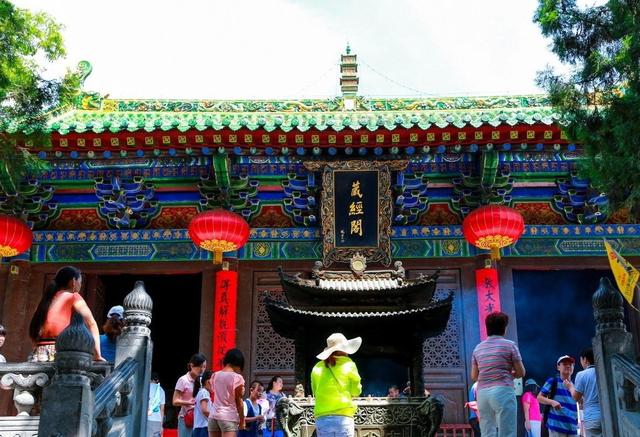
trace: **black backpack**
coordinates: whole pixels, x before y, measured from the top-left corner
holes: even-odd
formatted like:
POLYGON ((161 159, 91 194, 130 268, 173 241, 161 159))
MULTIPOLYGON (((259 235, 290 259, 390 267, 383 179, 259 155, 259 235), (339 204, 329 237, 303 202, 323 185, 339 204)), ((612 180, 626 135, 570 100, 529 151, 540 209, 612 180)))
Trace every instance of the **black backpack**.
MULTIPOLYGON (((542 411, 541 411, 543 415, 541 427, 541 437, 549 437, 549 431, 547 427, 547 423, 550 410, 551 410, 551 406, 546 404, 542 406, 542 411)), ((552 399, 556 396, 558 382, 558 378, 556 375, 553 379, 550 390, 547 396, 548 399, 552 399)))

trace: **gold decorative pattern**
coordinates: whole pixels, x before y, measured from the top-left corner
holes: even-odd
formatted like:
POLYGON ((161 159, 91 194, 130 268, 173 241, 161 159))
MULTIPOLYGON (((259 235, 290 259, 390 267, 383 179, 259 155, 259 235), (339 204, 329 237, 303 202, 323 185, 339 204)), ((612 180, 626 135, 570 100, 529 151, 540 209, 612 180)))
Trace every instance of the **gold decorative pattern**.
POLYGON ((408 164, 408 160, 380 161, 366 161, 355 160, 351 161, 308 161, 303 164, 309 171, 323 171, 323 186, 325 191, 322 199, 320 211, 322 224, 323 238, 323 264, 328 266, 335 262, 349 263, 355 255, 360 254, 370 262, 379 262, 388 267, 391 263, 391 222, 393 210, 391 191, 391 170, 404 170, 408 164), (334 212, 335 198, 334 171, 357 171, 378 170, 378 242, 378 248, 336 248, 333 229, 335 218, 334 212))
POLYGON ((19 252, 15 249, 11 247, 2 245, 0 245, 0 257, 12 257, 18 255, 19 252))
POLYGON ((200 247, 208 251, 215 252, 225 252, 237 250, 238 248, 234 243, 224 240, 218 240, 215 239, 211 240, 205 240, 200 243, 200 247))
POLYGON ((490 235, 479 238, 474 244, 475 246, 482 249, 500 248, 505 247, 513 243, 513 239, 510 237, 502 235, 490 235))

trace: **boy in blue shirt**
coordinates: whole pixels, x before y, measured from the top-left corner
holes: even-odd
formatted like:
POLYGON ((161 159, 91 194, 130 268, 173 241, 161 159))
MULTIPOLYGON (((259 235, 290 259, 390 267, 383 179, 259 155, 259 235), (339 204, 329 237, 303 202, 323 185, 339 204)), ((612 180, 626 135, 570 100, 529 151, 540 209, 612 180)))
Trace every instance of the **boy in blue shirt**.
POLYGON ((549 437, 558 437, 575 436, 577 432, 577 409, 576 402, 573 398, 569 390, 564 386, 564 381, 570 381, 574 368, 575 360, 566 354, 557 359, 557 369, 560 375, 547 379, 537 398, 541 405, 549 405, 550 409, 547 415, 546 426, 549 432, 549 437))

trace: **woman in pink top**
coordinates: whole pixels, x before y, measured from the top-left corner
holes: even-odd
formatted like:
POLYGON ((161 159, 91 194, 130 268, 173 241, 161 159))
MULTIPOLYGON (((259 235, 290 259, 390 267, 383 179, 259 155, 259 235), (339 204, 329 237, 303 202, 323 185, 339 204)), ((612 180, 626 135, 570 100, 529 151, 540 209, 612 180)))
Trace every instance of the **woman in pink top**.
POLYGON ((244 392, 244 380, 241 374, 244 366, 244 357, 242 353, 239 349, 230 349, 225 355, 223 362, 224 368, 220 371, 216 372, 212 377, 212 384, 214 399, 211 410, 208 427, 209 433, 209 437, 236 437, 238 430, 245 430, 245 422, 242 399, 244 392))
POLYGON ((186 374, 179 378, 176 384, 172 400, 173 405, 177 407, 181 407, 178 418, 178 437, 192 437, 192 428, 185 425, 184 418, 186 412, 194 408, 195 402, 195 397, 193 393, 194 383, 195 379, 199 377, 206 369, 206 358, 203 354, 197 353, 192 356, 188 364, 189 371, 186 374))
POLYGON ((48 286, 43 295, 32 318, 29 329, 29 334, 35 346, 31 361, 53 361, 55 356, 55 342, 57 337, 70 323, 74 311, 81 315, 94 340, 94 359, 104 361, 101 355, 98 325, 85 301, 79 293, 82 285, 82 278, 80 270, 71 266, 65 266, 58 270, 53 282, 48 286))
POLYGON ((528 379, 525 384, 524 392, 521 399, 524 415, 525 422, 524 423, 527 434, 527 437, 541 437, 541 415, 537 395, 539 387, 535 380, 531 379, 528 379))

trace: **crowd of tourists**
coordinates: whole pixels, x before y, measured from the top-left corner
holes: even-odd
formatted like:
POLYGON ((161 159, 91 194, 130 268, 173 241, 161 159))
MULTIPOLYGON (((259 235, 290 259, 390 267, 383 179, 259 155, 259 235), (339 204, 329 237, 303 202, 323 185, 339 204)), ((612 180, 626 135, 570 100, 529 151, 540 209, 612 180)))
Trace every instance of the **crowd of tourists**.
MULTIPOLYGON (((178 379, 172 398, 172 405, 180 408, 178 415, 178 437, 283 437, 283 430, 276 411, 276 405, 283 396, 283 379, 276 376, 268 382, 266 390, 261 382, 253 380, 246 391, 243 377, 244 357, 239 349, 231 349, 225 355, 222 370, 215 372, 208 371, 206 357, 198 353, 190 358, 187 373, 178 379)), ((557 374, 549 377, 540 388, 534 379, 526 380, 521 400, 524 414, 524 426, 529 437, 602 436, 597 383, 592 349, 585 349, 580 355, 582 370, 572 379, 575 368, 575 358, 562 354, 556 361, 557 374), (580 422, 578 412, 581 408, 583 413, 580 422)), ((470 421, 475 437, 512 437, 517 435, 517 404, 513 378, 523 378, 526 371, 517 345, 504 337, 509 321, 507 314, 496 312, 485 317, 487 338, 475 347, 472 356, 471 377, 476 382, 469 392, 470 421)), ((71 265, 59 270, 41 298, 30 324, 29 333, 34 345, 30 361, 54 361, 56 337, 68 326, 74 312, 79 314, 94 339, 94 360, 115 362, 115 345, 124 325, 124 308, 118 305, 108 311, 101 336, 91 311, 80 294, 82 279, 80 271, 71 265)), ((354 416, 356 408, 351 398, 360 395, 362 388, 356 364, 348 357, 359 349, 362 340, 358 337, 348 341, 344 335, 336 333, 327 338, 327 346, 317 357, 319 361, 311 371, 311 386, 315 400, 314 412, 318 437, 352 437, 354 432, 354 416)), ((159 383, 159 376, 153 373, 149 392, 148 437, 161 437, 166 395, 159 383)), ((401 397, 411 390, 408 385, 401 393, 397 385, 389 388, 389 397, 401 397)), ((0 347, 4 342, 6 331, 0 324, 0 347)))
MULTIPOLYGON (((532 379, 526 380, 523 394, 521 399, 524 415, 524 425, 528 436, 533 437, 547 436, 552 437, 577 436, 602 437, 601 417, 593 351, 586 348, 580 355, 580 363, 583 370, 577 373, 574 383, 571 378, 574 372, 575 359, 568 355, 562 355, 556 361, 557 374, 549 377, 541 387, 532 379), (579 428, 578 412, 580 404, 583 413, 579 428)), ((474 437, 511 437, 517 435, 517 405, 514 378, 524 378, 525 368, 517 345, 512 341, 504 338, 509 319, 505 313, 498 312, 487 315, 485 323, 488 337, 473 350, 471 377, 476 382, 470 392, 470 411, 469 421, 474 431, 474 437)))
MULTIPOLYGON (((284 397, 282 377, 276 376, 272 377, 265 389, 260 381, 252 381, 246 394, 244 378, 241 374, 244 367, 244 357, 240 349, 230 349, 224 356, 222 370, 215 372, 208 370, 206 357, 201 354, 194 354, 189 361, 187 373, 178 379, 172 398, 172 405, 180 408, 178 416, 178 437, 279 437, 285 437, 276 404, 284 397)), ((355 408, 352 398, 360 395, 362 387, 357 367, 348 355, 356 352, 362 343, 360 337, 349 340, 342 334, 336 333, 327 338, 327 347, 316 357, 320 360, 311 371, 311 384, 315 400, 315 412, 317 437, 353 437, 355 408)), ((157 374, 153 373, 149 393, 149 403, 147 437, 158 437, 162 436, 162 422, 166 397, 158 379, 157 374)))

